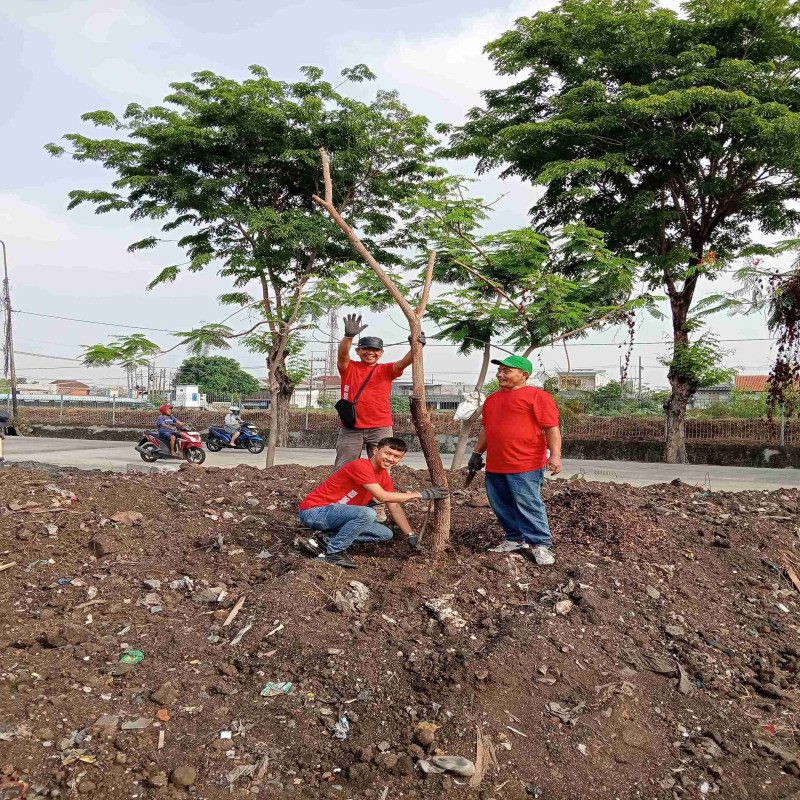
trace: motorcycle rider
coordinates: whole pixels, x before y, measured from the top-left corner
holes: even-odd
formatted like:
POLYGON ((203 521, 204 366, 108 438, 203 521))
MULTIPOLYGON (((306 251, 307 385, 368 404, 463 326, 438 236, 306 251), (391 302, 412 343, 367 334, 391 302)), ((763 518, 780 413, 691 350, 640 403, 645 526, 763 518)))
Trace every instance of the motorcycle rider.
POLYGON ((171 456, 177 456, 175 449, 175 445, 178 426, 184 424, 172 415, 173 406, 168 404, 159 408, 159 415, 156 422, 158 432, 160 437, 165 441, 169 442, 171 456))
POLYGON ((239 416, 240 409, 236 406, 231 406, 228 413, 225 418, 224 423, 224 429, 227 434, 231 435, 230 447, 236 447, 236 441, 240 435, 242 422, 239 416))

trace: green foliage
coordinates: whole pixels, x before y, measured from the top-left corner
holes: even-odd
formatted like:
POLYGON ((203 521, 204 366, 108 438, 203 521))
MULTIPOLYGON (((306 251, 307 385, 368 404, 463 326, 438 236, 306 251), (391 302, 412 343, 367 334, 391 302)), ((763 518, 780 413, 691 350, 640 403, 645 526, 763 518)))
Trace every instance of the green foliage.
POLYGON ((106 345, 98 344, 83 347, 83 362, 85 366, 94 367, 101 367, 117 365, 131 371, 139 367, 145 367, 149 365, 150 358, 161 351, 157 344, 147 339, 145 335, 138 333, 120 337, 106 345))
POLYGON ((408 398, 395 395, 390 395, 390 404, 392 413, 410 413, 410 404, 408 398))
POLYGON ((726 353, 720 347, 715 337, 707 336, 688 344, 677 344, 672 349, 672 354, 668 357, 659 358, 659 362, 669 368, 671 375, 677 376, 680 381, 698 388, 719 385, 732 379, 737 371, 724 368, 721 362, 726 353))
MULTIPOLYGON (((352 261, 352 248, 337 226, 313 206, 312 195, 324 193, 319 149, 329 152, 335 205, 384 265, 401 269, 407 264, 400 252, 418 241, 418 231, 403 207, 413 201, 423 183, 442 172, 432 165, 434 140, 426 118, 412 113, 393 92, 379 91, 370 102, 357 101, 339 92, 316 67, 303 67, 301 80, 291 83, 272 79, 263 67, 253 66, 249 78, 239 82, 207 71, 195 73, 190 81, 174 83, 163 105, 148 107, 130 103, 121 118, 105 110, 83 115, 84 122, 111 129, 111 137, 95 139, 80 133, 66 134, 73 159, 98 163, 114 175, 110 188, 70 191, 70 209, 88 202, 98 214, 122 210, 133 220, 158 221, 167 240, 176 240, 188 259, 183 264, 165 266, 147 288, 177 280, 183 271, 194 273, 213 266, 222 277, 231 279, 233 291, 221 295, 220 303, 249 308, 258 319, 250 329, 239 334, 226 324, 212 324, 179 334, 193 355, 229 347, 231 338, 242 337, 252 350, 266 352, 286 385, 285 357, 291 352, 287 342, 334 306, 345 304, 379 306, 386 298, 374 295, 361 275, 350 288, 346 278, 360 266, 352 261)), ((370 80, 374 77, 365 65, 343 70, 345 82, 370 80)), ((132 244, 130 250, 151 249, 162 240, 150 235, 132 244)), ((51 143, 46 149, 56 157, 65 153, 66 148, 51 143)))
POLYGON ((515 78, 504 88, 484 92, 485 107, 473 109, 463 128, 441 128, 451 134, 448 155, 460 158, 477 157, 479 172, 497 167, 546 188, 532 209, 537 230, 556 230, 577 220, 604 232, 610 250, 641 262, 650 288, 663 287, 670 301, 676 351, 670 378, 677 395, 669 410, 676 412, 689 396, 677 385, 686 377, 716 378, 710 365, 703 373, 704 345, 686 351, 698 279, 714 279, 735 257, 769 250, 769 236, 792 231, 800 220, 800 9, 792 0, 690 0, 674 11, 649 0, 562 0, 555 8, 516 20, 516 26, 486 47, 498 73, 515 78))
POLYGON ((333 410, 337 400, 333 395, 327 392, 319 394, 318 405, 320 409, 328 411, 333 410))
POLYGON ((239 362, 234 359, 217 356, 194 356, 184 360, 179 367, 175 377, 176 384, 198 385, 202 393, 214 395, 233 395, 241 397, 253 394, 260 390, 260 385, 254 377, 240 368, 239 362))
POLYGON ((528 353, 557 339, 581 335, 589 329, 623 320, 630 309, 652 304, 652 297, 632 297, 637 264, 629 259, 616 256, 606 247, 601 233, 581 224, 568 224, 555 236, 547 237, 528 228, 485 234, 480 227, 490 216, 490 208, 480 199, 468 196, 464 183, 455 177, 430 182, 427 195, 420 197, 420 208, 437 255, 436 280, 457 286, 429 305, 428 313, 440 326, 440 336, 458 344, 460 353, 468 354, 488 341, 501 341, 519 351, 528 353))
POLYGON ((485 396, 487 397, 491 394, 500 390, 499 382, 498 382, 497 378, 492 378, 491 380, 487 381, 484 385, 482 390, 485 396))

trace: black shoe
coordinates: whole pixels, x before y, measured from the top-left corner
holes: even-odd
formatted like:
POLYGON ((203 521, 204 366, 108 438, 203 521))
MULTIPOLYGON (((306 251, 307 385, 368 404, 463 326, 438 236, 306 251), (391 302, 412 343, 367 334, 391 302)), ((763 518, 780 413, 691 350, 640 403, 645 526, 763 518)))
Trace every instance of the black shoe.
POLYGON ((297 537, 295 540, 295 547, 308 555, 315 557, 320 556, 324 552, 315 538, 309 538, 297 537))
POLYGON ((358 566, 349 558, 345 552, 338 552, 331 554, 321 554, 316 560, 322 561, 328 564, 342 568, 350 568, 354 569, 358 566))

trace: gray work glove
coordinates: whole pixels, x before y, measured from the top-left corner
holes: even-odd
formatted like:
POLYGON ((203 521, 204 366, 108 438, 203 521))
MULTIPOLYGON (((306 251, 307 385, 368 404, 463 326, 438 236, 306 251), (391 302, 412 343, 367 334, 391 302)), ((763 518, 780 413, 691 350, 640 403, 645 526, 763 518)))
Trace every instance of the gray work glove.
POLYGON ((344 317, 344 338, 354 338, 368 326, 362 323, 362 316, 354 314, 349 314, 344 317))
POLYGON ((424 489, 420 492, 421 499, 426 500, 439 500, 449 496, 449 489, 437 486, 424 489))
MULTIPOLYGON (((424 347, 426 344, 426 336, 424 332, 421 332, 418 338, 418 342, 424 347)), ((413 343, 412 342, 412 338, 410 335, 408 338, 409 344, 413 343)))
POLYGON ((484 461, 482 453, 473 452, 468 462, 468 470, 472 472, 478 472, 484 468, 484 461))

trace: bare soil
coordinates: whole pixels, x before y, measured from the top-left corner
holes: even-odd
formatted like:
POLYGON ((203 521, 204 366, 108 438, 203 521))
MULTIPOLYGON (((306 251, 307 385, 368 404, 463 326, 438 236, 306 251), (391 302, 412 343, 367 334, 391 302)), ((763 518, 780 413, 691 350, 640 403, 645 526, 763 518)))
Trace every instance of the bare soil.
MULTIPOLYGON (((109 475, 65 470, 3 469, 0 484, 0 797, 371 798, 465 797, 557 800, 702 797, 785 799, 800 791, 798 593, 784 568, 799 556, 797 491, 712 493, 679 484, 643 488, 576 481, 548 485, 544 490, 556 544, 557 565, 544 569, 523 558, 485 552, 503 536, 483 494, 482 476, 454 498, 452 547, 442 556, 410 553, 403 541, 351 549, 359 569, 347 572, 315 562, 295 548, 297 502, 330 471, 286 465, 269 470, 192 468, 165 475, 109 475), (450 773, 426 775, 418 768, 436 754, 477 759, 477 743, 490 762, 480 781, 450 773), (292 682, 288 695, 260 696, 267 682, 292 682), (351 580, 364 584, 370 593, 361 607, 353 606, 351 580), (443 623, 426 603, 435 600, 458 615, 443 623), (145 654, 138 664, 119 662, 132 649, 145 654), (347 717, 347 738, 336 738, 334 726, 347 717)), ((394 477, 398 488, 427 486, 425 474, 399 467, 394 477)), ((421 527, 426 508, 416 503, 410 516, 421 527)))

